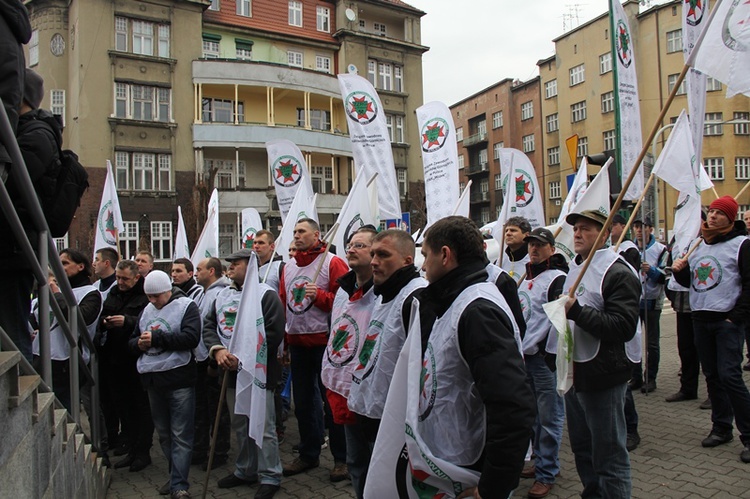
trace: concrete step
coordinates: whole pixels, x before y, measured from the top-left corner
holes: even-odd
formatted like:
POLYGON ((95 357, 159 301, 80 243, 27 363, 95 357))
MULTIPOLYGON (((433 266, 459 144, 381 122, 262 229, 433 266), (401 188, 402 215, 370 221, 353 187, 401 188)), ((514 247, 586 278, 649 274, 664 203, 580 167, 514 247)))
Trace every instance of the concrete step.
POLYGON ((14 351, 4 351, 0 353, 0 375, 2 375, 9 370, 14 367, 20 362, 21 356, 20 352, 14 351))
POLYGON ((19 376, 18 379, 17 387, 14 391, 13 386, 10 387, 11 391, 9 398, 9 406, 12 408, 19 407, 28 397, 32 395, 39 386, 42 378, 38 375, 26 375, 24 376, 19 376))
POLYGON ((54 423, 54 417, 53 412, 51 409, 54 405, 55 396, 54 393, 49 393, 37 392, 35 400, 33 416, 33 422, 36 423, 42 420, 46 416, 51 418, 49 422, 54 423))

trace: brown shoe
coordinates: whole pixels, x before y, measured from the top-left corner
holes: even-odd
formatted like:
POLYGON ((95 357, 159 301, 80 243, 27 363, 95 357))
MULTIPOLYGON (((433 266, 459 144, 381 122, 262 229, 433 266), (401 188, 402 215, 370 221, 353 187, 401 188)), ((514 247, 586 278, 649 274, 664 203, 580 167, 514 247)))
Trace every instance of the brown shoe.
POLYGON ((313 462, 307 461, 301 458, 296 458, 292 463, 283 467, 283 476, 292 476, 301 473, 310 469, 315 468, 319 466, 319 460, 311 461, 313 462))
POLYGON ((338 482, 350 479, 348 470, 348 466, 344 463, 340 462, 336 462, 333 468, 330 473, 329 477, 331 482, 338 482))
POLYGON ((521 473, 521 478, 535 478, 535 465, 536 464, 532 463, 524 467, 521 473))
POLYGON ((549 494, 553 487, 553 484, 548 484, 535 481, 533 485, 527 494, 529 498, 536 499, 544 498, 549 494))

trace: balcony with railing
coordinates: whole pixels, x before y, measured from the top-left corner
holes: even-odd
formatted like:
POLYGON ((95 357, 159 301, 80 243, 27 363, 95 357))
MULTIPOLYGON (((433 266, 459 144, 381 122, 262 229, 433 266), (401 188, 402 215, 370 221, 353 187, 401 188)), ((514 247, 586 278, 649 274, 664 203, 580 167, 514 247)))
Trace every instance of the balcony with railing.
POLYGON ((489 170, 489 166, 488 162, 479 162, 470 165, 467 169, 466 172, 467 175, 473 175, 481 173, 487 173, 489 170))
POLYGON ((482 132, 479 132, 464 138, 463 141, 463 146, 468 147, 476 145, 482 143, 486 143, 488 139, 486 130, 482 132))
POLYGON ((470 195, 470 202, 473 203, 485 203, 490 201, 490 196, 489 192, 472 192, 470 195))

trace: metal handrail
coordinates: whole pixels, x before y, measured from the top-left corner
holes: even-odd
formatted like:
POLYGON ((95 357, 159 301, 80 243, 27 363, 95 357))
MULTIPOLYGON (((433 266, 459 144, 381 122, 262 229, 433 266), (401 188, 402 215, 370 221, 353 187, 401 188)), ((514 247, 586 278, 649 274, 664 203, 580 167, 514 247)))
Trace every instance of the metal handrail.
MULTIPOLYGON (((96 369, 89 369, 83 360, 78 339, 90 350, 92 368, 96 366, 96 350, 87 330, 76 299, 62 265, 24 161, 1 98, 0 99, 0 141, 9 152, 13 166, 10 173, 14 180, 22 202, 29 212, 29 217, 33 226, 39 232, 39 261, 36 257, 30 242, 11 200, 4 183, 0 181, 0 207, 10 224, 11 229, 25 256, 38 285, 40 311, 51 309, 70 347, 70 386, 72 415, 78 426, 82 428, 80 416, 79 370, 91 384, 91 401, 94 414, 90 414, 91 439, 96 448, 100 447, 98 388, 98 374, 96 369), (51 292, 47 283, 47 270, 48 266, 56 278, 69 313, 67 320, 55 299, 50 300, 51 292), (72 331, 79 331, 79 335, 74 335, 72 331)), ((39 329, 40 355, 42 366, 42 378, 46 387, 53 387, 51 374, 50 327, 48 314, 40 313, 39 329)))

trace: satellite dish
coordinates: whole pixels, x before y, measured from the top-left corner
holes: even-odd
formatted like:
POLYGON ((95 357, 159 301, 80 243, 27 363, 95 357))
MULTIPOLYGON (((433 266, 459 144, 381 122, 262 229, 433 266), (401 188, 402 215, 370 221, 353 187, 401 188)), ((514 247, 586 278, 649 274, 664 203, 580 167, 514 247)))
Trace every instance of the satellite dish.
POLYGON ((358 70, 356 66, 353 64, 349 64, 347 67, 348 73, 353 74, 358 74, 358 70))
POLYGON ((345 15, 348 20, 351 21, 355 21, 356 19, 356 13, 353 9, 349 8, 348 7, 345 11, 345 15))

